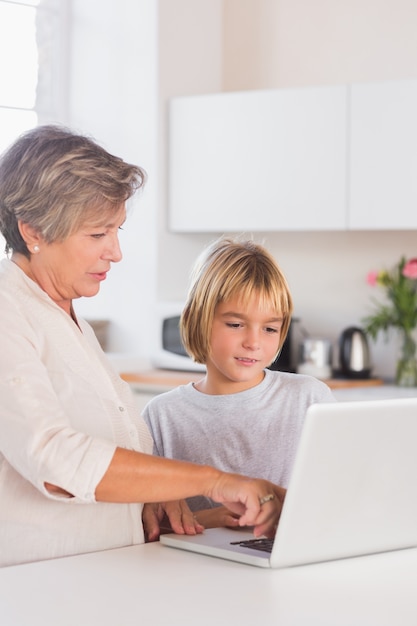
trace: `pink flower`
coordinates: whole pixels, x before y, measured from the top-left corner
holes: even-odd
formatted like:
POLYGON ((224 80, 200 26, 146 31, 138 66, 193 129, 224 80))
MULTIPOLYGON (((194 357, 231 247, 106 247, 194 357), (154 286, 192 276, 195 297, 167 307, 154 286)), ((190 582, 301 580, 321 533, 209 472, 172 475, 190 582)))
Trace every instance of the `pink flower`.
POLYGON ((403 276, 404 276, 411 279, 417 279, 417 258, 411 258, 405 265, 402 271, 403 276))
POLYGON ((371 286, 376 286, 378 281, 378 275, 379 273, 375 271, 372 271, 368 273, 367 278, 367 283, 371 286))

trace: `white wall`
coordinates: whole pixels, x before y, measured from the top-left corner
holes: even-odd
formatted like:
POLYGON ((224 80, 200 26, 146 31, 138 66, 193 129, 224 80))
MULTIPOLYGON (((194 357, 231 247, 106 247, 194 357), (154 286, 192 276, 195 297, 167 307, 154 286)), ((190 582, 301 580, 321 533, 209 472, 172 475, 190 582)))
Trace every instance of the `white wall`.
POLYGON ((144 191, 133 201, 126 224, 120 238, 124 257, 121 263, 114 265, 98 296, 91 299, 82 299, 75 303, 76 311, 85 318, 111 319, 109 346, 111 351, 139 354, 148 354, 155 342, 152 304, 155 300, 157 240, 156 236, 158 168, 157 162, 159 130, 158 125, 158 79, 157 4, 152 0, 74 0, 72 6, 71 47, 71 78, 69 122, 75 128, 91 135, 108 150, 130 162, 138 164, 145 168, 149 178, 144 191))
POLYGON ((225 47, 224 86, 226 90, 256 89, 350 82, 375 81, 416 77, 417 69, 417 5, 415 0, 225 0, 225 47))

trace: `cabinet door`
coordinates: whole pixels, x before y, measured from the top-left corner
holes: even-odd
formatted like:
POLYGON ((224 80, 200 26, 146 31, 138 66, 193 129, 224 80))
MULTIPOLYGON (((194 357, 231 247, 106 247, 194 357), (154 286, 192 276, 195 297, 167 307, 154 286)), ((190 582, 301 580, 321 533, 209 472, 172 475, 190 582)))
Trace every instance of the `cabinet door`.
POLYGON ((349 227, 353 229, 400 229, 417 228, 417 80, 370 84, 352 85, 351 91, 350 196, 349 227))
POLYGON ((169 216, 170 230, 178 232, 228 232, 286 230, 334 230, 346 228, 346 166, 347 86, 226 93, 174 99, 170 104, 169 169, 169 216))

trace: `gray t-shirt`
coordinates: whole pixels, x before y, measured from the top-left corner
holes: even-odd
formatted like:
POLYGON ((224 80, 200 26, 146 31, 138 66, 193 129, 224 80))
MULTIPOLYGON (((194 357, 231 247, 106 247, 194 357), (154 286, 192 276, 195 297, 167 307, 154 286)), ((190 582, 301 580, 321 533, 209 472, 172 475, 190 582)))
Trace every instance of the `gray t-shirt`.
MULTIPOLYGON (((151 432, 154 442, 154 454, 161 456, 214 466, 224 471, 234 472, 257 478, 264 478, 282 486, 287 487, 306 411, 312 403, 334 402, 335 398, 326 384, 310 376, 266 370, 263 382, 252 388, 238 393, 225 395, 209 395, 197 391, 192 383, 180 386, 151 400, 144 409, 143 416, 151 432)), ((195 497, 188 500, 190 507, 194 510, 216 506, 209 499, 201 497, 195 497)))

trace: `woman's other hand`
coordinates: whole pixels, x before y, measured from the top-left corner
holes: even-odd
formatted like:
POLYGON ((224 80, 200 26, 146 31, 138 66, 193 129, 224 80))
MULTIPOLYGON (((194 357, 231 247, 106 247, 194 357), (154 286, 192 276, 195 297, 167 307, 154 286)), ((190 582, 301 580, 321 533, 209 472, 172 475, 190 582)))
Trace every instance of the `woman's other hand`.
POLYGON ((157 541, 161 533, 173 532, 180 534, 196 535, 203 532, 204 527, 195 517, 185 500, 178 500, 161 503, 146 503, 143 508, 142 519, 147 543, 157 541))
POLYGON ((234 528, 239 527, 239 515, 234 513, 224 506, 217 506, 212 508, 196 511, 194 511, 194 515, 200 524, 205 528, 228 527, 234 528))

